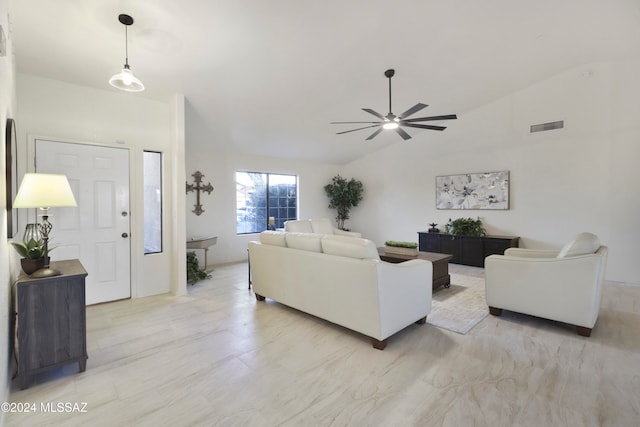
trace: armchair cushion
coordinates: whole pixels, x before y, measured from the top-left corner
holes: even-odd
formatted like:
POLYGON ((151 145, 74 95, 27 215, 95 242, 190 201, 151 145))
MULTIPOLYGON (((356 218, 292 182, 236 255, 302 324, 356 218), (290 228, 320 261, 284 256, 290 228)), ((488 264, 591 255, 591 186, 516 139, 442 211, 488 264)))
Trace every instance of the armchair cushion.
POLYGON ((291 232, 309 233, 313 233, 312 225, 311 225, 310 221, 306 220, 288 220, 290 221, 285 221, 284 225, 286 231, 291 232))
POLYGON ((593 254, 599 249, 600 245, 598 237, 592 233, 584 232, 579 234, 571 241, 564 246, 557 255, 557 258, 561 258, 582 255, 593 254))
POLYGON ((362 234, 358 232, 355 232, 343 230, 336 228, 334 228, 334 234, 337 235, 341 236, 354 237, 361 238, 362 236, 362 234))
POLYGON ((313 233, 322 234, 327 234, 329 235, 334 234, 334 229, 330 220, 326 218, 324 219, 314 219, 309 221, 311 225, 313 233))
POLYGON ((289 232, 308 233, 312 233, 324 235, 338 235, 362 238, 361 233, 342 230, 334 228, 330 220, 326 218, 321 219, 301 220, 293 220, 285 221, 284 225, 285 231, 289 232))

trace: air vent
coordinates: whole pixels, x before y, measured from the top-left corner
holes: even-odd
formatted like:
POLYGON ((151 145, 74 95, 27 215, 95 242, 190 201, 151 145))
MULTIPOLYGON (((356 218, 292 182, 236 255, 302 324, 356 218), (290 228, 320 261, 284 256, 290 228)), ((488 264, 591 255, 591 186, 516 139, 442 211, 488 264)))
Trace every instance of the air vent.
POLYGON ((554 121, 556 122, 551 122, 533 125, 530 126, 530 133, 532 133, 551 130, 564 128, 564 121, 554 121))

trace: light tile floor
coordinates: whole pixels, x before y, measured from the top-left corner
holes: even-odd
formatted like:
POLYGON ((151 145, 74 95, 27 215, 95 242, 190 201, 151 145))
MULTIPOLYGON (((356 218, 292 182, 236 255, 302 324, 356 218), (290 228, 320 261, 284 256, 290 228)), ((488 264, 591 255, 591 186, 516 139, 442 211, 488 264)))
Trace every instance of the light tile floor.
MULTIPOLYGON (((36 403, 37 413, 5 413, 6 426, 62 425, 67 426, 214 426, 329 426, 625 426, 640 425, 640 287, 615 284, 605 285, 601 315, 590 339, 579 336, 567 325, 508 312, 499 318, 489 316, 465 336, 427 325, 413 325, 391 338, 385 351, 373 350, 368 338, 268 300, 259 304, 247 287, 247 263, 216 267, 212 278, 190 287, 188 296, 176 297, 164 295, 92 306, 87 309, 89 359, 86 372, 78 374, 74 365, 35 377, 30 388, 21 392, 14 383, 10 396, 11 402, 36 403), (40 403, 87 403, 85 413, 42 412, 40 403)), ((452 272, 482 276, 481 269, 451 265, 452 272)))

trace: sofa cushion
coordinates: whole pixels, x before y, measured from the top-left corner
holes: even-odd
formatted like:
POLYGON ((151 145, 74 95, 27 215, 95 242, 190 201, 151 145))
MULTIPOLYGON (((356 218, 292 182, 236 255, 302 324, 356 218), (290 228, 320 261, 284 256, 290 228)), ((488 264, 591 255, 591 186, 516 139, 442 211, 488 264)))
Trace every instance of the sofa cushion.
POLYGON ((362 259, 380 259, 376 246, 371 240, 354 237, 330 235, 326 235, 322 237, 322 249, 324 253, 329 254, 362 259))
POLYGON ((558 254, 556 258, 561 258, 573 256, 590 254, 594 253, 599 249, 600 245, 598 237, 592 233, 584 232, 579 234, 571 241, 564 246, 558 254))
POLYGON ((266 230, 260 233, 260 243, 264 244, 283 247, 287 247, 285 236, 286 232, 266 230))
POLYGON ((330 220, 325 218, 325 219, 310 220, 311 225, 313 233, 330 235, 334 234, 334 229, 330 220))
POLYGON ((298 249, 315 252, 322 252, 321 241, 321 235, 310 233, 297 233, 287 232, 285 237, 287 245, 290 248, 298 249))
POLYGON ((306 220, 291 220, 289 221, 285 221, 284 225, 287 232, 309 233, 313 233, 313 230, 310 221, 306 220))

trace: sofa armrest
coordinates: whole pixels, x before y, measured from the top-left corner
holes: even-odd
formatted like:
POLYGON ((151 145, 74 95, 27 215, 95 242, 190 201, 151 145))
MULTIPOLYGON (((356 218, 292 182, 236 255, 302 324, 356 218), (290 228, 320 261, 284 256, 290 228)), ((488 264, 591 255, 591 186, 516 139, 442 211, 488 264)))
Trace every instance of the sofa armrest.
POLYGON ((432 298, 432 263, 429 261, 416 259, 397 264, 381 261, 377 262, 379 300, 381 328, 382 335, 386 338, 410 324, 426 316, 431 312, 432 298))
POLYGON ((335 235, 339 235, 353 237, 361 238, 362 236, 362 234, 358 232, 354 232, 342 230, 340 229, 334 228, 334 233, 335 235))

